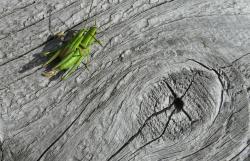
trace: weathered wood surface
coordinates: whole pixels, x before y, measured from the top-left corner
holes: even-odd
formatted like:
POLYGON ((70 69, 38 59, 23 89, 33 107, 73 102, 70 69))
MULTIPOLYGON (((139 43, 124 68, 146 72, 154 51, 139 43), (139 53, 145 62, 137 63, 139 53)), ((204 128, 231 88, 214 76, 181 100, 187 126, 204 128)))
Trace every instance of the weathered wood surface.
POLYGON ((0 110, 1 114, 0 127, 0 135, 2 149, 1 156, 3 161, 84 161, 88 160, 97 161, 113 160, 132 161, 202 160, 206 161, 239 160, 249 161, 250 146, 249 129, 250 60, 250 0, 244 0, 134 0, 110 0, 106 1, 94 0, 90 16, 87 22, 88 12, 91 5, 91 0, 84 1, 70 0, 14 0, 10 1, 0 0, 0 110), (58 43, 49 37, 59 31, 76 30, 85 26, 93 25, 95 19, 100 27, 100 31, 97 37, 103 42, 105 47, 93 46, 90 71, 86 70, 83 65, 69 80, 62 81, 58 78, 50 80, 40 75, 44 70, 41 65, 47 59, 41 56, 41 52, 54 48, 58 43))

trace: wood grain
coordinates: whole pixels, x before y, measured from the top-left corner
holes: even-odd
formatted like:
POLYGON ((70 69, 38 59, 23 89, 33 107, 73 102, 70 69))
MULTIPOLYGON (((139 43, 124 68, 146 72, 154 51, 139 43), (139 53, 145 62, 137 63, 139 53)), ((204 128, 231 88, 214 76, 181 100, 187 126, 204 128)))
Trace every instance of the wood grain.
POLYGON ((211 161, 247 161, 250 157, 249 120, 250 80, 250 2, 246 0, 132 0, 110 0, 106 1, 94 0, 90 11, 92 0, 81 1, 75 0, 17 0, 10 1, 2 0, 0 4, 0 136, 0 156, 3 161, 135 161, 194 161, 198 160, 211 161), (97 36, 103 43, 105 47, 93 46, 90 67, 87 71, 83 64, 67 81, 61 81, 59 76, 51 80, 40 75, 45 70, 41 64, 47 60, 41 53, 55 48, 61 43, 50 37, 60 31, 65 31, 70 36, 71 31, 94 25, 95 20, 100 28, 97 36))

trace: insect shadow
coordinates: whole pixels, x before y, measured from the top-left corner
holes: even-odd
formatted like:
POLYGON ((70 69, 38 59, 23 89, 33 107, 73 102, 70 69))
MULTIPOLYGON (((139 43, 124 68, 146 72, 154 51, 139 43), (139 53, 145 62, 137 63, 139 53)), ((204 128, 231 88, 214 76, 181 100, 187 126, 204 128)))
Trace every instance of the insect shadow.
MULTIPOLYGON (((70 75, 77 69, 83 59, 90 56, 90 46, 95 42, 102 46, 101 42, 95 38, 97 28, 96 25, 96 20, 94 26, 90 27, 86 33, 86 29, 84 28, 79 31, 75 31, 70 29, 61 19, 57 17, 57 19, 61 21, 68 29, 66 35, 62 32, 57 33, 56 36, 49 36, 41 53, 34 54, 33 59, 28 63, 23 66, 19 73, 24 73, 24 72, 42 64, 45 69, 42 75, 49 78, 51 80, 61 77, 64 72, 60 72, 66 70, 66 75, 63 76, 62 79, 66 79, 70 75), (50 57, 47 61, 46 57, 50 57), (75 32, 78 35, 74 35, 75 32), (65 40, 62 43, 62 39, 65 40), (65 43, 69 42, 72 44, 65 43), (89 36, 91 38, 89 41, 89 36), (71 62, 71 64, 68 63, 71 62)), ((49 27, 50 33, 52 33, 50 29, 51 27, 51 14, 52 10, 51 8, 49 19, 49 27)), ((93 1, 92 1, 86 22, 90 16, 90 12, 92 7, 93 1)), ((87 69, 87 62, 86 64, 85 63, 87 69)))
MULTIPOLYGON (((75 30, 73 30, 69 29, 63 38, 62 40, 62 37, 52 35, 48 37, 42 50, 42 51, 33 55, 33 59, 26 64, 22 66, 21 71, 20 69, 19 73, 23 73, 34 68, 43 64, 48 60, 48 57, 44 55, 45 52, 52 51, 59 48, 64 44, 70 40, 74 35, 74 34, 78 32, 75 30)), ((45 71, 49 70, 54 65, 60 61, 61 60, 56 59, 56 60, 52 62, 52 63, 45 67, 45 71)), ((51 81, 59 78, 63 73, 64 72, 59 72, 58 74, 50 78, 51 81)))
MULTIPOLYGON (((45 42, 42 51, 33 55, 33 59, 22 67, 19 73, 23 73, 34 68, 43 64, 48 60, 48 57, 44 55, 45 52, 52 51, 59 48, 72 38, 77 32, 76 30, 73 30, 68 27, 59 17, 58 19, 59 21, 68 28, 67 33, 66 34, 62 36, 54 35, 50 35, 45 42)), ((51 28, 52 8, 51 6, 48 12, 49 12, 49 32, 52 33, 51 28)), ((49 65, 45 67, 45 71, 49 70, 53 65, 59 62, 59 60, 57 59, 54 61, 49 65)), ((50 81, 57 79, 63 74, 63 72, 59 72, 56 76, 50 78, 50 81)))

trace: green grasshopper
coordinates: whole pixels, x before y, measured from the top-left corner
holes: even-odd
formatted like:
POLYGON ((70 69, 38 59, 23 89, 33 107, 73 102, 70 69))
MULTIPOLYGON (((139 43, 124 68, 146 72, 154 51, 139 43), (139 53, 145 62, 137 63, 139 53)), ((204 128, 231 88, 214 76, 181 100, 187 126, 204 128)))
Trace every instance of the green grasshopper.
POLYGON ((51 70, 42 74, 43 75, 50 78, 51 77, 56 75, 59 71, 66 70, 66 74, 62 77, 63 80, 67 79, 79 66, 84 59, 87 59, 87 63, 89 62, 90 58, 90 48, 94 43, 98 43, 102 46, 101 42, 95 37, 97 29, 96 25, 92 26, 87 29, 81 29, 67 44, 56 50, 51 52, 47 52, 43 54, 46 56, 51 56, 51 58, 43 65, 46 66, 51 63, 51 62, 57 58, 61 59, 60 60, 51 70))

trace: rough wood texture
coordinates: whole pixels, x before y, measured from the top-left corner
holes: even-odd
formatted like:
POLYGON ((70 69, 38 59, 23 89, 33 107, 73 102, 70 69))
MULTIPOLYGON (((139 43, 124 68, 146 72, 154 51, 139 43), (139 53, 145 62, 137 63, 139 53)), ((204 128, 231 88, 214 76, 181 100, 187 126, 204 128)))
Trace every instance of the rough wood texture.
POLYGON ((86 21, 92 0, 79 1, 75 0, 0 0, 0 110, 1 114, 0 125, 1 155, 3 161, 107 161, 153 161, 184 160, 189 161, 202 160, 207 161, 240 160, 248 161, 250 152, 249 124, 250 74, 250 0, 125 0, 94 0, 88 21, 86 21), (83 66, 77 70, 69 80, 62 81, 58 78, 50 80, 40 75, 44 70, 41 65, 47 59, 41 56, 41 52, 55 48, 59 43, 48 37, 60 31, 76 30, 85 26, 92 26, 95 20, 100 28, 98 36, 105 46, 103 48, 95 45, 92 50, 90 71, 86 70, 83 66))

